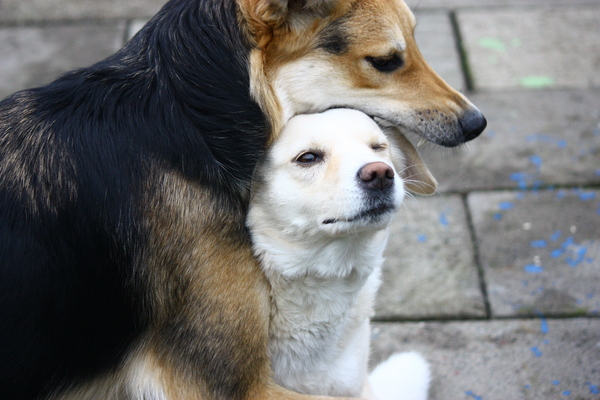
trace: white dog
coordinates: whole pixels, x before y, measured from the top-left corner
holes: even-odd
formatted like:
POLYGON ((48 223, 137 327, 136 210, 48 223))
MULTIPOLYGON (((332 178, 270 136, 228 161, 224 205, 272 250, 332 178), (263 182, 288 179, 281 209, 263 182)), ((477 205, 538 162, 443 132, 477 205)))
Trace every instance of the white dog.
POLYGON ((372 314, 374 297, 380 282, 380 270, 388 234, 387 228, 405 193, 405 188, 418 193, 433 193, 437 184, 410 143, 401 136, 401 142, 394 146, 374 121, 366 115, 354 110, 334 109, 321 114, 299 115, 290 121, 258 169, 256 185, 250 207, 247 223, 252 235, 255 252, 271 285, 270 355, 276 382, 285 387, 306 394, 359 397, 382 400, 394 399, 411 400, 426 399, 429 381, 429 369, 424 360, 415 352, 393 356, 372 373, 369 385, 367 368, 370 336, 369 318, 372 314), (401 174, 396 173, 394 162, 401 174))

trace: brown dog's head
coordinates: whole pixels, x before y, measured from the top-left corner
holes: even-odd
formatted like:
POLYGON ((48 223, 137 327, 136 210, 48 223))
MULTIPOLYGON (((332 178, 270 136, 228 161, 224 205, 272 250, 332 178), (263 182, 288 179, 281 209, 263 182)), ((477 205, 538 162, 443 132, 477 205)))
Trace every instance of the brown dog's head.
POLYGON ((250 57, 251 92, 269 118, 274 135, 294 115, 341 107, 357 109, 373 117, 377 117, 405 132, 413 132, 430 141, 445 146, 456 146, 478 136, 485 129, 486 121, 480 111, 461 94, 453 89, 440 78, 423 59, 414 39, 415 18, 403 0, 237 0, 242 24, 253 46, 250 57))

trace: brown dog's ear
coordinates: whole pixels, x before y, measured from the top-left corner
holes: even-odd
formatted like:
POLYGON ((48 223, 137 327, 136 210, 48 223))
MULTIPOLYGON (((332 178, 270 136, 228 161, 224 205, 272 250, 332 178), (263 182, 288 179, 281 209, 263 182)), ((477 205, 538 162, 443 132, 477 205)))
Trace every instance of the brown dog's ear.
POLYGON ((399 148, 403 154, 404 163, 399 172, 404 181, 405 186, 407 190, 413 193, 424 195, 430 195, 436 192, 437 186, 437 182, 425 164, 424 164, 417 151, 410 141, 395 127, 390 127, 385 129, 391 139, 399 148))
POLYGON ((237 0, 238 6, 243 17, 255 33, 259 26, 276 29, 303 15, 314 17, 325 16, 330 15, 332 10, 336 8, 342 3, 347 3, 349 0, 237 0))

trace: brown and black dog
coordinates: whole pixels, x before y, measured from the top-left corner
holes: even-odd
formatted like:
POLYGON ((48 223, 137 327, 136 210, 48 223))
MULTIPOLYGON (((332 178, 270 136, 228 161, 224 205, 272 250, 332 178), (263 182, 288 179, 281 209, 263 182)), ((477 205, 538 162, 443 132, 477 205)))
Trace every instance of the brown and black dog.
POLYGON ((152 400, 199 399, 309 399, 273 384, 267 350, 269 315, 268 286, 254 257, 244 225, 253 171, 268 145, 291 116, 339 107, 353 108, 443 146, 456 146, 477 136, 485 127, 485 119, 470 102, 443 82, 423 60, 413 39, 414 17, 402 0, 171 0, 122 50, 95 65, 66 74, 47 86, 21 91, 0 102, 0 394, 9 399, 119 399, 152 400))

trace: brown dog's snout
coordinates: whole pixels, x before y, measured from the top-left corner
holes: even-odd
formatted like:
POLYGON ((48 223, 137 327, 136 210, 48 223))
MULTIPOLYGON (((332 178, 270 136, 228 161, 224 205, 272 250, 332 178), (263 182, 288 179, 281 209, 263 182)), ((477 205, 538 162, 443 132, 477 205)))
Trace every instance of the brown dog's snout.
POLYGON ((373 162, 363 166, 359 171, 357 175, 363 187, 370 190, 375 190, 382 191, 393 185, 395 173, 392 168, 384 162, 373 162))
POLYGON ((463 133, 464 141, 469 141, 477 137, 483 132, 487 125, 487 121, 481 112, 477 109, 470 109, 463 114, 459 119, 459 123, 462 129, 463 133))

